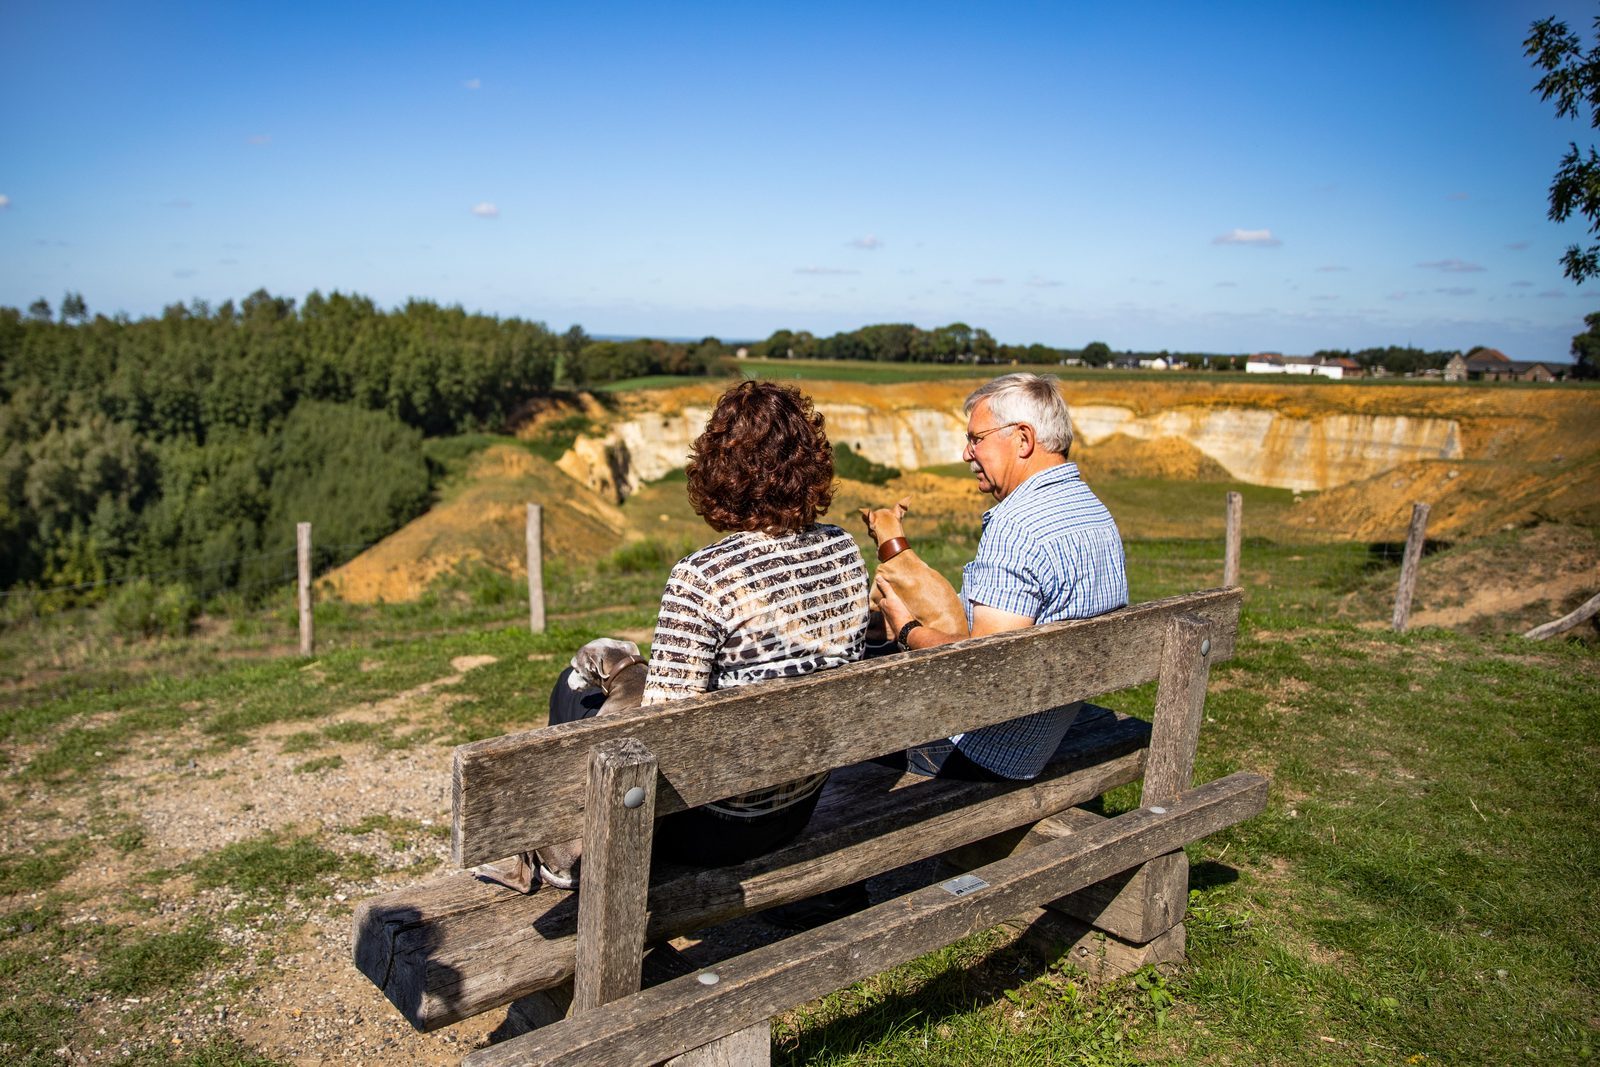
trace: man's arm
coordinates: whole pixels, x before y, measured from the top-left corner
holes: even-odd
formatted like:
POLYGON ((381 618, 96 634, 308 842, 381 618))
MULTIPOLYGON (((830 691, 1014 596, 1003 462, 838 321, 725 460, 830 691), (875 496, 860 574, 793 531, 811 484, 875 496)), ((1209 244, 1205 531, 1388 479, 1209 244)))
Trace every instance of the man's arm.
MULTIPOLYGON (((1034 618, 1004 611, 975 603, 973 607, 973 620, 970 633, 952 633, 921 625, 912 629, 907 638, 907 646, 912 649, 927 648, 954 642, 1022 628, 1033 624, 1034 618)), ((891 636, 897 635, 902 627, 913 618, 910 610, 886 582, 880 580, 876 585, 880 596, 880 608, 884 614, 886 626, 891 636)))

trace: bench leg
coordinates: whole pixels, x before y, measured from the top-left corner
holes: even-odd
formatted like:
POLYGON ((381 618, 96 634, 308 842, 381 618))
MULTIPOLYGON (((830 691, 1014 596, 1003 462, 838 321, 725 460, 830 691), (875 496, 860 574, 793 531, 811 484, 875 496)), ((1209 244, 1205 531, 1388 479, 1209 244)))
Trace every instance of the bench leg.
POLYGON ((573 1015, 579 1015, 639 990, 646 923, 646 910, 657 769, 655 758, 641 742, 627 738, 595 746, 590 758, 575 965, 573 1015))
POLYGON ((665 1067, 768 1067, 771 1061, 770 1056, 771 1042, 770 1021, 764 1021, 665 1061, 665 1067))
POLYGON ((1187 936, 1181 923, 1142 944, 1130 942, 1049 908, 1042 908, 1013 920, 1007 924, 1020 929, 1021 940, 1043 958, 1052 959, 1063 957, 1095 981, 1110 980, 1133 972, 1144 966, 1161 966, 1182 963, 1187 936))

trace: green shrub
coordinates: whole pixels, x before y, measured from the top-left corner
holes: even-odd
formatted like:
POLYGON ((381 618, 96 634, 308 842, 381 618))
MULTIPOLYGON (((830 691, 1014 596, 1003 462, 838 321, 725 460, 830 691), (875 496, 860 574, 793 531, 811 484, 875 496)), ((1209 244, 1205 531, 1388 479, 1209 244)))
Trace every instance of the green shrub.
POLYGON ((880 486, 899 476, 901 472, 896 468, 880 465, 860 455, 844 443, 834 443, 833 448, 836 475, 841 478, 880 486))
POLYGON ((112 632, 129 638, 144 638, 156 636, 181 637, 189 633, 200 612, 200 603, 193 590, 186 584, 181 582, 158 586, 148 578, 141 577, 125 584, 112 595, 103 610, 106 623, 112 632))
POLYGON ((695 548, 695 544, 687 539, 667 543, 650 537, 623 545, 599 563, 600 573, 621 574, 640 574, 665 571, 695 548))

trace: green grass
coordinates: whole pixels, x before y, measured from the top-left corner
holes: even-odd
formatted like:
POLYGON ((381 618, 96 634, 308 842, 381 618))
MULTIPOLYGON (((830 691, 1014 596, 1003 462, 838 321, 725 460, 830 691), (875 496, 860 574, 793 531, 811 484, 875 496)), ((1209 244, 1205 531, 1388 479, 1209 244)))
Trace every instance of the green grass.
MULTIPOLYGON (((789 1064, 1060 1063, 1428 1063, 1581 1062, 1593 1055, 1600 1009, 1600 925, 1590 904, 1599 866, 1600 653, 1591 645, 1428 629, 1396 636, 1383 627, 1397 567, 1368 546, 1272 541, 1256 535, 1244 544, 1246 602, 1236 658, 1213 668, 1196 777, 1253 768, 1273 779, 1264 815, 1193 845, 1187 967, 1165 980, 1151 973, 1096 989, 1061 960, 1038 960, 1000 931, 988 931, 782 1016, 774 1030, 778 1060, 789 1064)), ((319 653, 308 662, 292 654, 294 616, 286 600, 251 613, 258 630, 142 646, 138 660, 77 645, 68 633, 4 632, 14 678, 28 678, 0 712, 0 738, 11 770, 0 811, 32 836, 0 859, 0 1061, 51 1064, 55 1047, 96 1047, 80 1021, 95 998, 147 997, 106 1040, 160 1029, 185 1006, 184 991, 219 969, 240 969, 233 1005, 249 999, 253 970, 293 950, 269 939, 252 965, 231 953, 229 923, 271 923, 334 905, 330 891, 449 831, 372 806, 350 811, 333 832, 284 826, 200 857, 173 856, 136 819, 137 799, 111 790, 110 761, 155 749, 178 791, 207 773, 208 753, 255 745, 308 787, 355 751, 426 744, 444 769, 450 745, 539 724, 545 695, 573 649, 593 636, 649 627, 667 569, 688 541, 710 539, 671 483, 647 487, 625 506, 659 533, 594 568, 555 561, 547 572, 552 629, 528 635, 516 582, 463 571, 416 604, 319 607, 319 653), (370 708, 458 672, 447 702, 375 718, 370 708), (163 918, 174 901, 219 887, 244 897, 184 926, 163 918), (131 872, 107 897, 79 889, 102 863, 131 872), (70 671, 28 657, 49 648, 85 657, 70 671), (451 659, 487 654, 496 662, 460 674, 451 659)), ((1197 535, 1129 542, 1129 575, 1135 601, 1185 592, 1221 581, 1220 486, 1108 481, 1097 486, 1117 514, 1200 515, 1197 535)), ((918 554, 956 581, 976 547, 977 529, 950 523, 918 537, 918 554)), ((148 1062, 261 1065, 246 1032, 148 1062)), ((1290 493, 1249 490, 1246 522, 1294 510, 1290 493)), ((1107 697, 1112 706, 1148 716, 1153 686, 1107 697)), ((1122 787, 1103 802, 1110 814, 1138 804, 1137 788, 1122 787)), ((1494 542, 1514 558, 1517 531, 1494 542)))

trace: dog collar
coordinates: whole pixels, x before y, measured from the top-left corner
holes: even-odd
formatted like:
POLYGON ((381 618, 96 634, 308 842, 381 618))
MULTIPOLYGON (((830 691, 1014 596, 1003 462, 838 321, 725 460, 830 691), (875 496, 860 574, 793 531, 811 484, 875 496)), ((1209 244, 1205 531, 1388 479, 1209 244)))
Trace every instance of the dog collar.
POLYGON ((648 661, 636 654, 627 656, 610 674, 600 678, 600 685, 602 689, 608 689, 612 681, 623 671, 635 664, 648 666, 648 661))
POLYGON ((884 542, 878 547, 878 558, 880 563, 887 562, 895 556, 909 549, 909 542, 903 535, 884 542))

